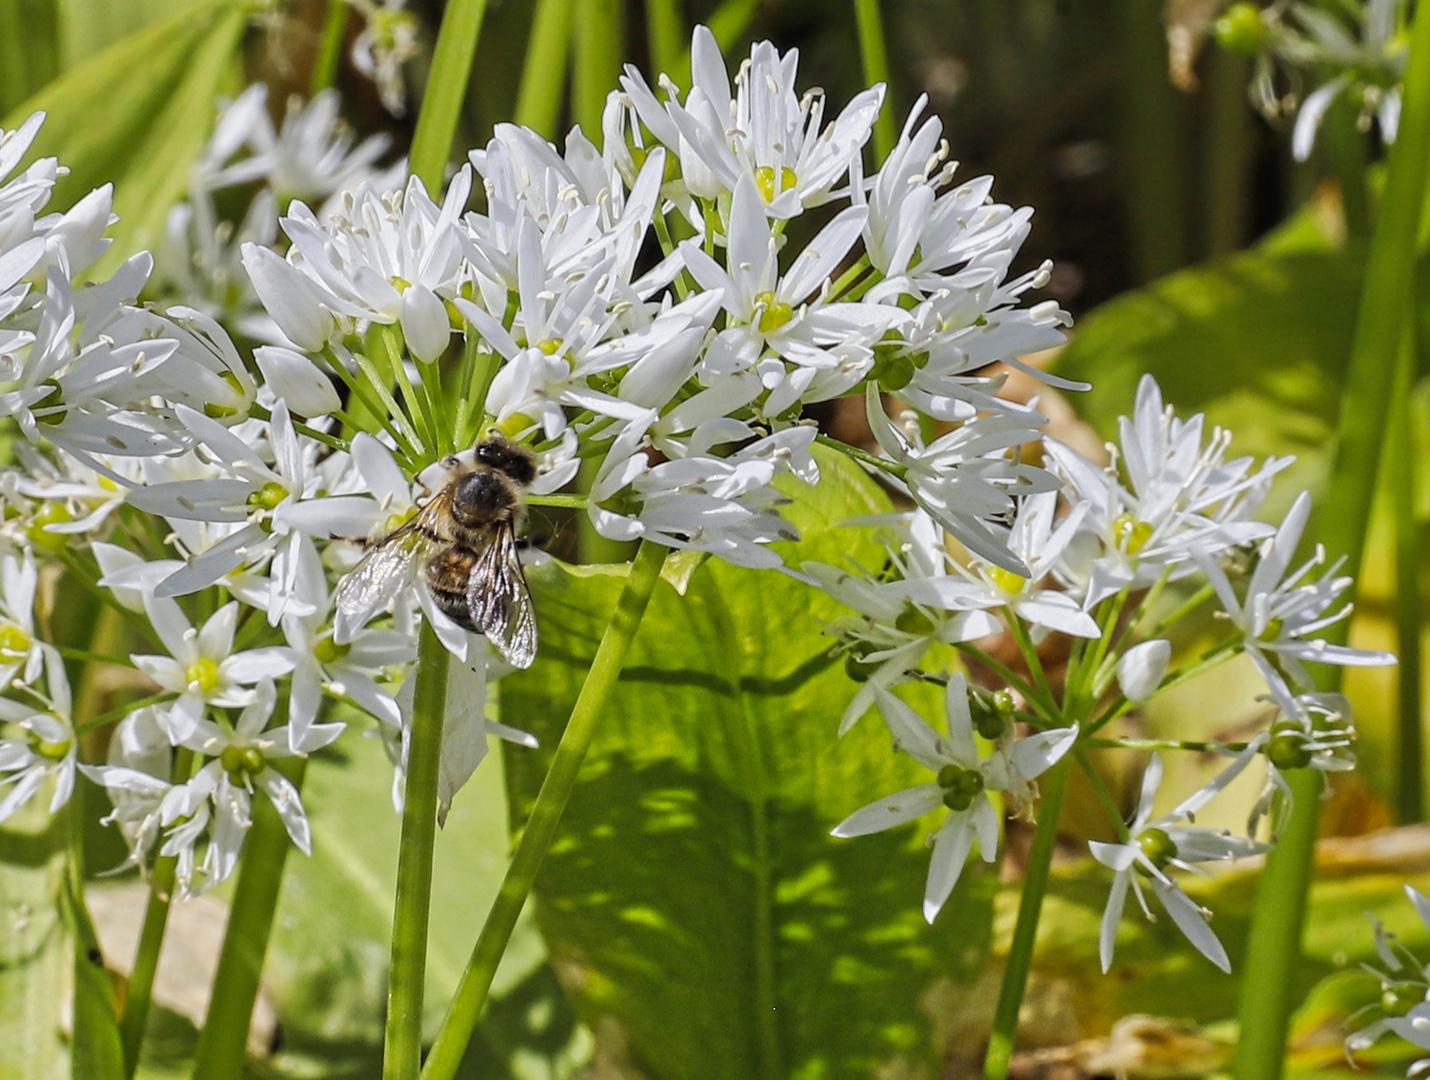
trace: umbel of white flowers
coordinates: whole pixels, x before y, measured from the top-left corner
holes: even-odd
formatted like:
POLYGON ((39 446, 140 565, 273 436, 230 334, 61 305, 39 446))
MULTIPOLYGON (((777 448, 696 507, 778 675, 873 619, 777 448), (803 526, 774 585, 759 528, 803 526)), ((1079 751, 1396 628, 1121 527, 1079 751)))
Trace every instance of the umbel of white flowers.
MULTIPOLYGON (((533 456, 532 499, 559 491, 590 463, 586 512, 597 531, 792 574, 844 602, 854 614, 832 627, 863 681, 839 726, 844 731, 875 705, 934 780, 840 825, 852 834, 943 807, 924 910, 931 919, 948 897, 973 846, 993 858, 1001 819, 988 791, 1032 814, 1038 776, 1093 730, 1099 716, 1034 717, 1022 693, 1002 689, 993 712, 937 649, 1005 629, 1100 641, 1109 604, 1208 574, 1283 715, 1232 767, 1260 756, 1280 767, 1342 768, 1350 759, 1348 712, 1308 694, 1300 661, 1384 662, 1380 656, 1323 649, 1315 640, 1345 579, 1284 573, 1305 518, 1298 509, 1279 530, 1253 517, 1278 462, 1225 461, 1226 437, 1164 411, 1155 383, 1145 382, 1122 438, 1122 476, 1042 437, 1037 407, 1001 397, 1004 365, 1060 343, 1069 317, 1052 301, 1024 305, 1050 267, 1011 276, 1032 212, 993 202, 991 178, 957 179, 939 121, 917 102, 888 160, 867 174, 861 156, 885 93, 873 86, 828 120, 822 92, 798 92, 798 56, 759 42, 732 77, 708 29, 695 30, 689 90, 627 70, 608 100, 599 133, 573 130, 559 148, 527 129, 505 124, 434 194, 399 164, 378 169, 386 144, 345 133, 331 92, 271 123, 260 86, 226 106, 156 260, 140 252, 102 282, 84 277, 107 247, 111 191, 103 187, 62 214, 44 213, 60 163, 26 159, 44 117, 0 136, 0 409, 16 423, 19 465, 0 475, 0 663, 9 681, 0 704, 0 820, 51 783, 53 810, 68 798, 78 758, 67 681, 35 618, 38 566, 54 557, 152 639, 130 661, 157 691, 118 723, 106 761, 82 767, 108 790, 135 864, 173 854, 185 896, 224 880, 237 864, 254 798, 272 800, 301 849, 310 842, 300 797, 271 763, 355 736, 330 705, 372 716, 391 751, 399 796, 419 625, 427 621, 454 656, 438 791, 442 813, 485 755, 489 734, 530 745, 532 740, 486 717, 486 689, 508 666, 434 600, 416 558, 363 610, 335 611, 335 591, 362 553, 339 537, 384 539, 412 524, 493 430, 533 456), (914 508, 890 524, 890 573, 786 562, 772 542, 793 539, 776 478, 819 479, 806 405, 860 394, 881 452, 860 458, 914 508), (932 731, 894 692, 917 673, 947 682, 947 733, 932 731), (1258 543, 1266 548, 1246 595, 1234 554, 1258 543), (809 244, 790 243, 789 221, 809 214, 809 244), (247 196, 240 218, 220 221, 217 207, 247 196), (1042 442, 1044 467, 1019 448, 1042 442), (250 359, 233 339, 259 341, 250 359)), ((1166 648, 1108 647, 1095 700, 1106 701, 1117 678, 1130 703, 1171 679, 1166 648)), ((1175 850, 1153 861, 1168 911, 1186 912, 1167 871, 1209 850, 1163 828, 1175 850)), ((1265 807, 1274 815, 1284 783, 1273 768, 1265 807)), ((1126 859, 1110 854, 1119 905, 1126 859)))

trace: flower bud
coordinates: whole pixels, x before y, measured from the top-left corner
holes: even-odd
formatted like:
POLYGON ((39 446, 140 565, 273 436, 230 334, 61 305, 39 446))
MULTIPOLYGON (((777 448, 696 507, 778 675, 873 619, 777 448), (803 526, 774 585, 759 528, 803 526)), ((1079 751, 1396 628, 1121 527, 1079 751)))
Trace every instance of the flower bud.
POLYGON ((1171 654, 1171 643, 1165 639, 1155 639, 1138 644, 1128 650, 1119 661, 1117 668, 1117 680, 1129 703, 1139 704, 1149 698, 1158 689, 1167 671, 1171 654))
POLYGON ((326 416, 341 406, 341 401, 328 376, 308 357, 288 349, 274 346, 263 346, 255 349, 254 358, 266 382, 280 400, 285 401, 293 412, 306 417, 326 416))

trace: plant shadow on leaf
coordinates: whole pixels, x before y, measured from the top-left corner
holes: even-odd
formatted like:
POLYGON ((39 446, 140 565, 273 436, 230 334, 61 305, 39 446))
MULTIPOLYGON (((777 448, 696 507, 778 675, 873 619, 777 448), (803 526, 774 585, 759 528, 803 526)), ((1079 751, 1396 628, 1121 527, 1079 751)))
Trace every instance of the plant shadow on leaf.
MULTIPOLYGON (((987 951, 994 877, 970 867, 958 892, 932 928, 921 917, 928 822, 857 840, 835 840, 828 830, 860 805, 924 779, 911 759, 890 753, 889 735, 875 715, 837 739, 839 715, 855 690, 821 630, 841 609, 810 587, 775 572, 745 570, 712 560, 691 574, 683 597, 665 582, 658 587, 537 883, 537 915, 559 974, 596 1037, 598 1058, 611 1067, 658 1080, 712 1077, 867 1077, 889 1066, 913 1076, 937 1074, 949 1025, 938 1009, 949 985, 972 982, 987 951)), ((620 586, 619 574, 551 565, 530 574, 542 621, 543 649, 537 665, 503 683, 503 720, 538 734, 543 753, 506 756, 513 821, 527 814, 620 586)), ((885 495, 846 458, 820 452, 823 481, 815 488, 790 482, 788 516, 805 538, 783 552, 790 566, 809 559, 879 565, 885 554, 868 530, 839 527, 845 519, 891 509, 885 495)), ((922 685, 908 688, 908 699, 933 719, 942 716, 941 691, 922 685)))

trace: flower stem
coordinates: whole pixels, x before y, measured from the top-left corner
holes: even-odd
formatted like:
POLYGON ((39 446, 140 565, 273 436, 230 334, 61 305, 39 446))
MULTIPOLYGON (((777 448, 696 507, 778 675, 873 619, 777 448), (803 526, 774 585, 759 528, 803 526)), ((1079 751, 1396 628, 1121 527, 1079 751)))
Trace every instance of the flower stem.
MULTIPOLYGON (((1385 429, 1396 385, 1395 367, 1414 314, 1417 246, 1426 182, 1430 174, 1430 13, 1421 7, 1412 25, 1399 131, 1389 157, 1383 194, 1368 253, 1356 329, 1343 386, 1334 465, 1321 517, 1321 538, 1331 555, 1343 554, 1352 573, 1360 567, 1385 429)), ((1294 804, 1276 848, 1269 854, 1252 913, 1240 1008, 1241 1031, 1233 1070, 1238 1080, 1278 1080, 1284 1069, 1285 1047, 1320 810, 1320 773, 1304 768, 1289 775, 1294 804)))
POLYGON ((417 1076, 421 1062, 423 998, 442 735, 448 683, 449 653, 426 621, 422 624, 412 721, 407 754, 405 792, 398 866, 384 1050, 384 1080, 411 1080, 417 1076))
POLYGON ((1066 755, 1046 773, 1039 810, 1039 817, 1029 855, 1016 924, 999 996, 983 1074, 986 1080, 1005 1080, 1008 1074, 1020 1010, 1030 972, 1043 899, 1047 888, 1058 831, 1061 808, 1074 755, 1066 755))
POLYGON ((907 471, 906 467, 885 459, 826 435, 816 436, 816 442, 828 446, 841 452, 867 466, 873 467, 902 479, 907 471))
POLYGON ((1396 787, 1396 805, 1401 825, 1420 821, 1424 812, 1423 784, 1424 754, 1421 726, 1421 665, 1420 640, 1422 612, 1419 590, 1420 542, 1415 502, 1417 454, 1414 442, 1413 386, 1417 364, 1414 330, 1407 331, 1397 371, 1397 386, 1383 471, 1393 504, 1396 554, 1396 609, 1398 669, 1398 725, 1399 775, 1396 787))
POLYGON ((570 21, 570 0, 537 0, 515 107, 515 123, 531 128, 547 139, 555 137, 565 88, 569 53, 570 21))
POLYGON ((658 580, 667 549, 648 540, 641 543, 579 695, 502 884, 422 1072, 422 1080, 452 1080, 481 1013, 499 963, 555 833, 598 722, 614 690, 622 666, 658 580))
POLYGON ((652 64, 656 72, 671 72, 680 64, 688 35, 681 15, 679 0, 645 0, 647 32, 652 64))
POLYGON ((892 111, 887 107, 889 72, 886 44, 878 0, 854 0, 854 4, 865 85, 883 83, 886 87, 886 107, 880 111, 873 128, 873 141, 876 160, 881 164, 893 149, 896 137, 892 111))
POLYGON ((409 157, 411 172, 420 178, 435 199, 441 189, 472 67, 487 0, 448 0, 434 50, 421 110, 417 122, 409 157))
POLYGON ((310 83, 310 98, 335 85, 348 18, 349 0, 328 0, 326 16, 310 83))
MULTIPOLYGON (((164 856, 157 859, 149 881, 150 890, 146 900, 144 920, 119 1024, 126 1080, 135 1074, 152 998, 152 991, 172 898, 177 860, 176 856, 164 856)), ((189 777, 193 754, 188 748, 181 748, 176 752, 173 776, 178 783, 189 777)))
MULTIPOLYGON (((193 1080, 240 1080, 245 1074, 246 1043, 264 959, 276 909, 285 864, 291 844, 281 817, 266 798, 254 799, 252 824, 245 838, 240 867, 214 981, 212 997, 196 1051, 193 1080)), ((294 759, 269 766, 279 769, 300 788, 305 761, 294 759)))
POLYGON ((624 53, 625 14, 623 0, 582 0, 576 7, 574 31, 580 44, 574 51, 572 81, 572 113, 575 121, 593 142, 598 142, 602 129, 602 115, 609 90, 617 85, 624 53))

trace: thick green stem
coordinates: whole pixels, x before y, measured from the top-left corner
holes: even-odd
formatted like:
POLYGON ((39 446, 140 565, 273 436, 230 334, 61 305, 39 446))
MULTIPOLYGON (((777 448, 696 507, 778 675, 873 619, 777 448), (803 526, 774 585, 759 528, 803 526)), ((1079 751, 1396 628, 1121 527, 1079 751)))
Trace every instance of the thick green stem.
MULTIPOLYGON (((281 817, 265 796, 254 799, 251 826, 245 838, 240 867, 214 981, 213 992, 195 1058, 193 1080, 240 1080, 244 1078, 247 1038, 281 886, 283 872, 291 844, 281 817)), ((300 787, 305 763, 300 759, 280 763, 283 773, 300 787)))
POLYGON ((1006 1080, 1011 1060, 1019 1014, 1031 968, 1042 904, 1047 887, 1058 833, 1060 813, 1074 756, 1067 755, 1050 769, 1043 783, 1038 822, 1029 855, 1016 924, 999 996, 983 1074, 986 1080, 1006 1080))
POLYGON ((452 1080, 480 1016, 504 950, 555 834, 596 727, 614 691, 618 676, 660 575, 667 549, 645 540, 638 551, 527 822, 499 892, 490 911, 422 1073, 422 1080, 452 1080))
POLYGON ((645 0, 647 35, 652 66, 657 73, 674 71, 680 63, 688 35, 680 9, 679 0, 645 0))
MULTIPOLYGON (((1422 11, 1411 29, 1401 125, 1389 158, 1384 190, 1369 249, 1352 352, 1344 383, 1336 457, 1322 514, 1321 538, 1331 555, 1345 555, 1348 567, 1359 569, 1395 379, 1394 373, 1402 341, 1413 316, 1416 244, 1430 158, 1430 20, 1422 11)), ((1241 1031, 1234 1073, 1238 1080, 1278 1080, 1284 1068, 1285 1046, 1320 809, 1318 772, 1300 769, 1290 780, 1296 803, 1275 850, 1269 855, 1252 914, 1240 1012, 1241 1031)))
POLYGON ((1225 49, 1212 49, 1208 58, 1207 93, 1208 116, 1203 143, 1205 175, 1205 255, 1216 256, 1232 253, 1240 248, 1246 236, 1248 203, 1248 173, 1251 162, 1251 115, 1246 92, 1249 69, 1248 58, 1225 49))
POLYGON ((1307 768, 1288 774, 1294 809, 1267 859, 1258 885, 1245 959, 1242 966, 1240 995, 1241 1035, 1236 1048, 1233 1075, 1244 1080, 1274 1080, 1284 1071, 1286 1026, 1294 1005, 1293 984, 1300 955, 1300 945, 1314 857, 1322 781, 1320 772, 1307 768))
POLYGON ((532 129, 548 139, 555 137, 565 90, 570 46, 570 0, 537 0, 515 108, 515 122, 532 129))
POLYGON ((1151 281, 1186 264, 1185 168, 1181 160, 1182 110, 1169 81, 1165 30, 1161 20, 1161 5, 1141 0, 1119 0, 1120 18, 1123 27, 1122 62, 1122 99, 1127 220, 1131 241, 1133 278, 1140 282, 1151 281))
POLYGON ((316 96, 321 92, 335 85, 344 42, 349 10, 349 0, 328 0, 326 16, 310 82, 310 97, 316 96))
POLYGON ((123 1052, 125 1077, 132 1077, 136 1070, 152 997, 153 984, 157 971, 159 954, 165 932, 175 878, 176 858, 171 856, 159 859, 152 872, 139 944, 120 1019, 120 1039, 123 1052))
POLYGON ((599 144, 602 127, 601 121, 608 92, 616 88, 624 53, 625 12, 623 0, 582 0, 576 7, 575 30, 579 47, 573 49, 572 112, 575 121, 592 141, 599 144))
POLYGON ((409 158, 411 172, 420 178, 435 198, 440 193, 471 71, 487 0, 448 0, 434 51, 423 102, 414 134, 409 158))
POLYGON ((423 999, 442 736, 448 683, 449 653, 425 620, 419 648, 412 722, 408 748, 391 954, 391 965, 384 1046, 384 1080, 414 1080, 421 1066, 423 999))
POLYGON ((1396 612, 1398 668, 1398 776, 1396 802, 1400 824, 1420 822, 1424 812, 1424 745, 1421 716, 1422 703, 1420 638, 1422 615, 1419 580, 1420 556, 1419 530, 1415 510, 1416 464, 1413 391, 1416 366, 1415 333, 1407 331, 1397 374, 1397 384, 1383 469, 1385 486, 1392 500, 1395 525, 1396 572, 1396 612))
POLYGON ((889 66, 883 25, 879 8, 879 0, 854 0, 854 4, 865 85, 883 83, 886 87, 886 102, 875 123, 872 133, 876 162, 883 163, 895 145, 896 133, 892 110, 888 106, 889 66))
POLYGON ((1324 121, 1320 148, 1329 172, 1336 179, 1341 195, 1343 216, 1348 237, 1362 242, 1370 235, 1371 227, 1370 199, 1366 177, 1368 158, 1365 134, 1358 128, 1356 108, 1343 93, 1332 105, 1324 121))
MULTIPOLYGON (((173 855, 158 858, 149 879, 150 890, 146 900, 144 920, 119 1023, 126 1079, 132 1077, 136 1070, 152 998, 152 992, 172 898, 177 860, 173 855)), ((191 750, 182 747, 176 754, 173 777, 177 783, 189 778, 193 754, 191 750)))

